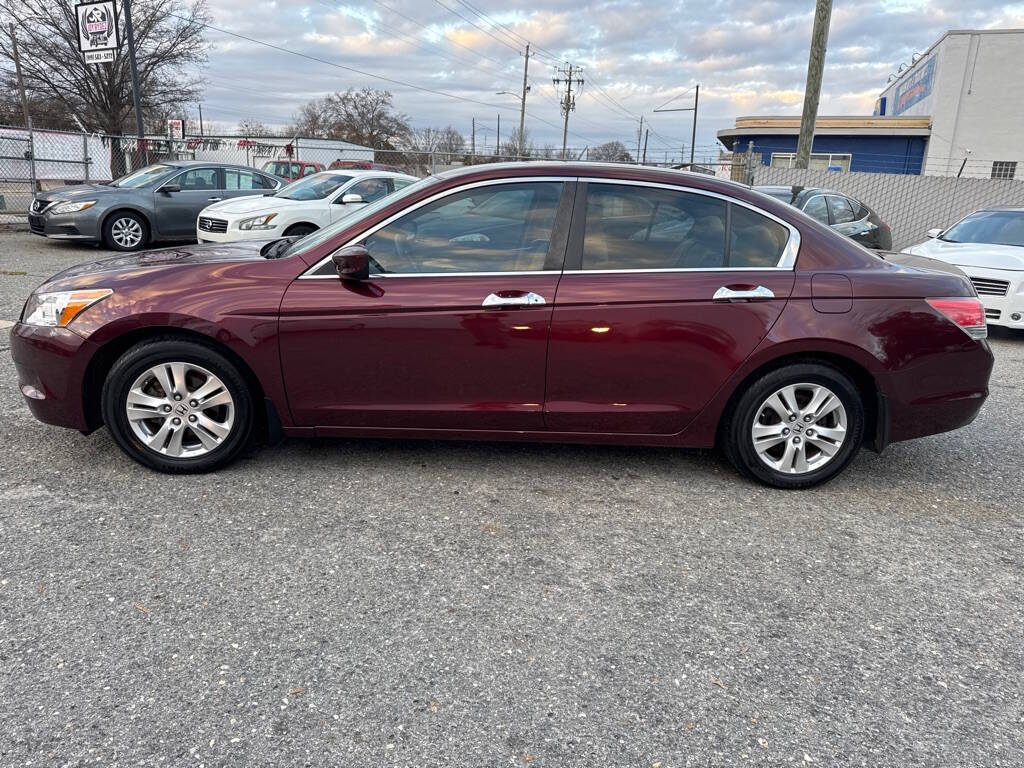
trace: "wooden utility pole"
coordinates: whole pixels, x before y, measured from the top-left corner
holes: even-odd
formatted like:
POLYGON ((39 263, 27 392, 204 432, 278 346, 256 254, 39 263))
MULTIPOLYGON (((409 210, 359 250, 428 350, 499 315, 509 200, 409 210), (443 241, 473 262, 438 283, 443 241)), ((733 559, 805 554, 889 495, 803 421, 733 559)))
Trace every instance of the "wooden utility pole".
POLYGON ((24 123, 27 130, 30 128, 30 117, 25 89, 14 22, 9 22, 9 30, 12 46, 12 53, 16 71, 16 76, 23 114, 24 123))
POLYGON ((199 127, 200 137, 204 137, 204 130, 202 108, 202 103, 198 104, 199 120, 199 127))
POLYGON ((565 78, 554 78, 553 82, 556 86, 562 83, 567 84, 566 93, 561 105, 564 117, 563 136, 563 143, 561 157, 564 161, 566 157, 568 124, 570 112, 575 110, 575 101, 572 91, 574 83, 583 86, 584 80, 578 76, 583 72, 580 68, 574 68, 572 64, 568 64, 567 68, 556 70, 560 74, 565 75, 565 78))
POLYGON ((496 134, 495 155, 500 157, 500 111, 497 116, 497 129, 496 134))
POLYGON ((643 146, 643 158, 642 163, 646 165, 646 159, 647 147, 649 135, 649 127, 645 132, 643 146))
POLYGON ((637 142, 636 161, 638 165, 641 160, 641 143, 643 135, 643 123, 644 119, 641 114, 639 121, 638 135, 637 142))
POLYGON ((807 169, 812 147, 819 102, 830 23, 832 0, 816 0, 815 18, 813 26, 802 115, 795 164, 795 168, 807 169))
POLYGON ((475 162, 476 151, 475 142, 475 118, 472 118, 471 146, 471 154, 473 157, 473 162, 475 162))
POLYGON ((526 97, 530 88, 528 84, 528 68, 530 56, 530 44, 527 42, 525 50, 524 69, 519 131, 518 153, 521 160, 525 155, 525 139, 524 135, 525 125, 525 113, 526 97))

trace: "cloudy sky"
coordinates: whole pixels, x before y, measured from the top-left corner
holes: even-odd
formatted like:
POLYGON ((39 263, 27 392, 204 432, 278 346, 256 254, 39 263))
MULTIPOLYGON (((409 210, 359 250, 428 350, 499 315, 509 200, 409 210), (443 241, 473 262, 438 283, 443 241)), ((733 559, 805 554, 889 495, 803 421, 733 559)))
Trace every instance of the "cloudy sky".
MULTIPOLYGON (((527 128, 536 144, 561 144, 559 93, 552 81, 555 64, 583 66, 585 83, 570 122, 569 145, 582 148, 617 139, 635 147, 639 116, 652 128, 648 154, 660 158, 690 144, 690 113, 653 114, 652 110, 674 99, 670 106, 690 106, 693 84, 700 83, 697 155, 715 153, 715 133, 743 114, 800 114, 814 0, 689 0, 613 0, 585 3, 563 0, 355 0, 208 0, 215 27, 367 73, 361 74, 283 52, 210 29, 204 118, 231 129, 244 117, 281 125, 288 123, 301 103, 332 91, 369 86, 391 90, 396 104, 416 128, 451 125, 468 137, 472 118, 477 118, 478 142, 493 145, 499 113, 503 137, 518 122, 519 96, 496 94, 500 91, 520 92, 523 71, 522 40, 530 40, 537 55, 530 63, 527 128)), ((975 0, 835 0, 820 114, 869 114, 889 74, 951 28, 1024 27, 1024 5, 975 0)))

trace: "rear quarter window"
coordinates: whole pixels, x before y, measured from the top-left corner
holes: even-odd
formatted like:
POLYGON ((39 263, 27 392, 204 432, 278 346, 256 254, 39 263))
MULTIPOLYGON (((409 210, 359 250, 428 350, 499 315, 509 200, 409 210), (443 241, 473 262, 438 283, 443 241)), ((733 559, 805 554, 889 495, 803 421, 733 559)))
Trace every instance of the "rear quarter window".
POLYGON ((730 239, 728 261, 728 267, 763 268, 778 266, 789 238, 789 230, 781 224, 763 215, 742 206, 733 204, 730 219, 730 239))

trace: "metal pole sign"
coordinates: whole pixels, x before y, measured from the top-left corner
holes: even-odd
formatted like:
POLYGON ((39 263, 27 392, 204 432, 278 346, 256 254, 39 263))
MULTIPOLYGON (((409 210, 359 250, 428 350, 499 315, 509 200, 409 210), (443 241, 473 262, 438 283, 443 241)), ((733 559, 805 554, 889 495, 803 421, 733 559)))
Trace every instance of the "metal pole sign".
POLYGON ((119 46, 115 0, 101 0, 93 2, 83 2, 75 7, 78 24, 78 48, 83 52, 86 64, 96 64, 114 61, 116 51, 119 46))

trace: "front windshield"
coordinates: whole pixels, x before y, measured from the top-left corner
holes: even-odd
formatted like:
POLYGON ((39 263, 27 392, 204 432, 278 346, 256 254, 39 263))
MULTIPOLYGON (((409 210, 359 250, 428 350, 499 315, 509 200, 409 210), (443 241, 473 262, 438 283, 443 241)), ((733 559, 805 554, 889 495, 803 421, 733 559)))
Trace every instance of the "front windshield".
POLYGON ((110 186, 125 188, 140 188, 157 181, 163 178, 173 171, 178 169, 167 165, 156 164, 142 168, 118 179, 112 182, 110 186))
POLYGON ((323 199, 336 191, 344 184, 352 179, 351 175, 328 173, 320 173, 305 177, 286 186, 275 195, 276 197, 300 201, 309 201, 323 199))
POLYGON ((397 201, 401 200, 425 188, 439 183, 440 179, 434 176, 430 176, 419 180, 388 196, 381 197, 375 201, 355 210, 350 214, 308 235, 297 241, 283 254, 289 256, 306 252, 329 240, 341 231, 364 219, 374 216, 377 212, 397 201))
POLYGON ((954 243, 997 244, 1024 247, 1024 211, 978 211, 966 217, 940 235, 941 240, 954 243))

